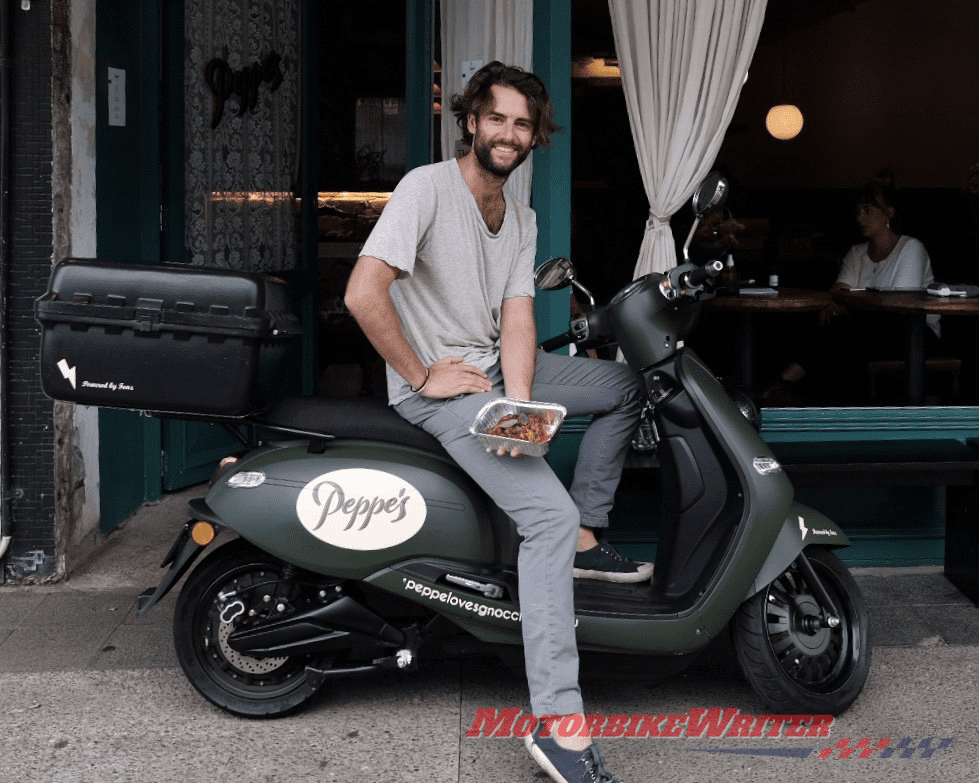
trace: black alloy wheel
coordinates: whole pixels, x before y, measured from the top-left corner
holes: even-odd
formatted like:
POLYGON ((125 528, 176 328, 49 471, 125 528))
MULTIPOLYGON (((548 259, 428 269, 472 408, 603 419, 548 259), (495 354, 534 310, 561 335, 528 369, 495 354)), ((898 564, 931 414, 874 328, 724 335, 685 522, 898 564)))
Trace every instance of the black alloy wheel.
POLYGON ((180 593, 174 613, 173 634, 177 658, 191 684, 206 699, 227 712, 244 717, 267 718, 287 715, 303 709, 319 690, 322 680, 307 674, 306 666, 319 664, 322 656, 252 657, 232 649, 227 642, 230 634, 245 623, 271 616, 285 605, 298 606, 303 600, 301 588, 296 582, 283 578, 284 564, 240 538, 222 546, 211 554, 193 571, 180 593))
POLYGON ((827 714, 835 716, 850 707, 862 690, 869 673, 871 653, 868 612, 865 600, 852 576, 834 553, 822 547, 809 547, 803 553, 837 610, 835 614, 817 598, 818 592, 806 576, 798 559, 765 589, 744 603, 732 622, 731 629, 740 665, 748 681, 769 707, 781 713, 827 714))

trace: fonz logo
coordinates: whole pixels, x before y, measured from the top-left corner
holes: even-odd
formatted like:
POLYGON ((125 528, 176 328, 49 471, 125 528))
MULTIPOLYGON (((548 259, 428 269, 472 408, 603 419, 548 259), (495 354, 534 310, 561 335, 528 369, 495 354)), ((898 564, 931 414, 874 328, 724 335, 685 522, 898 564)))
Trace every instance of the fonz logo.
POLYGON ((394 475, 370 469, 343 469, 324 474, 311 481, 300 491, 296 506, 297 514, 304 527, 317 538, 336 547, 354 550, 378 550, 394 546, 408 540, 420 530, 426 518, 427 510, 423 497, 413 485, 394 475))

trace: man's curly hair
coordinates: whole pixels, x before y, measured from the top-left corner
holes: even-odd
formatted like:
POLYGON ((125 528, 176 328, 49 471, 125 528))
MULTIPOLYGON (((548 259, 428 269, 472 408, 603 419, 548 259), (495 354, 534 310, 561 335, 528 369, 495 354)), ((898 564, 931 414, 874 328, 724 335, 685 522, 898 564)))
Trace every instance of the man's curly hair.
POLYGON ((463 133, 463 141, 470 146, 474 138, 467 128, 469 115, 473 115, 477 118, 492 105, 493 98, 491 88, 496 85, 506 86, 517 90, 526 98, 535 128, 533 149, 550 144, 551 135, 562 130, 554 121, 554 107, 546 87, 537 76, 516 66, 507 66, 498 61, 492 61, 472 76, 464 91, 452 97, 451 108, 463 133))

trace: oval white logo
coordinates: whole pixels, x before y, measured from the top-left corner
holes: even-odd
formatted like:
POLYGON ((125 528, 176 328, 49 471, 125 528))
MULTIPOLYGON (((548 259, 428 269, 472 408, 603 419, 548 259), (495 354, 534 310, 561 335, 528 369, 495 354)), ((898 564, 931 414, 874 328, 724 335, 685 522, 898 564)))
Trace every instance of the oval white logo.
POLYGON ((296 505, 297 514, 304 527, 317 538, 336 547, 354 550, 379 550, 400 544, 415 535, 425 523, 427 508, 423 498, 414 486, 397 476, 380 471, 354 468, 339 470, 324 474, 312 480, 300 491, 296 505))

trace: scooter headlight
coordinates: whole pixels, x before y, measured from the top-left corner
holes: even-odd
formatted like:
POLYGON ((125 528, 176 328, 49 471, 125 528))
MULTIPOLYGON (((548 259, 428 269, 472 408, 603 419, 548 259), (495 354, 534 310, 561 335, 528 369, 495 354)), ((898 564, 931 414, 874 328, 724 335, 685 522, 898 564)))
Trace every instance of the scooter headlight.
POLYGON ((781 467, 780 463, 772 457, 755 457, 753 460, 753 467, 759 475, 769 475, 780 471, 781 467))
POLYGON ((242 471, 231 476, 227 481, 227 486, 234 488, 251 488, 259 486, 265 482, 266 478, 265 472, 257 471, 242 471))

